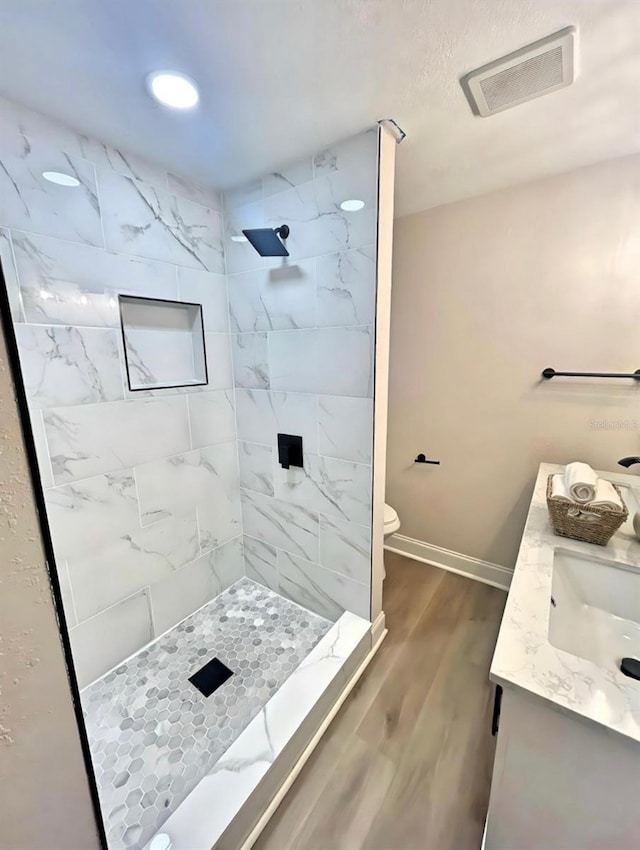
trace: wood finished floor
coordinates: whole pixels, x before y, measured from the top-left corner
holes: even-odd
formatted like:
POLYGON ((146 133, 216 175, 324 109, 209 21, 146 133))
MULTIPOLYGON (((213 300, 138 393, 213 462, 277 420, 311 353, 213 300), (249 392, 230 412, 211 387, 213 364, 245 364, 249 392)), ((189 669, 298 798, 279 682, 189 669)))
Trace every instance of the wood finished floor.
POLYGON ((387 552, 384 603, 389 633, 374 659, 332 723, 255 846, 253 850, 479 850, 488 801, 495 742, 490 733, 492 691, 487 676, 506 597, 505 592, 387 552))

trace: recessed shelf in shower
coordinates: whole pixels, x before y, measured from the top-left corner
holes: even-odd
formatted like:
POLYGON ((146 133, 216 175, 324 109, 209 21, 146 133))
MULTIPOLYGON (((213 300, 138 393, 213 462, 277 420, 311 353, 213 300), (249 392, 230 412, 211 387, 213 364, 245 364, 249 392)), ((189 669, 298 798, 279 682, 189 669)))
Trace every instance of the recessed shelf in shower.
POLYGON ((119 299, 122 334, 128 385, 131 391, 158 389, 203 385, 207 383, 207 372, 202 308, 200 304, 124 295, 120 295, 119 299))

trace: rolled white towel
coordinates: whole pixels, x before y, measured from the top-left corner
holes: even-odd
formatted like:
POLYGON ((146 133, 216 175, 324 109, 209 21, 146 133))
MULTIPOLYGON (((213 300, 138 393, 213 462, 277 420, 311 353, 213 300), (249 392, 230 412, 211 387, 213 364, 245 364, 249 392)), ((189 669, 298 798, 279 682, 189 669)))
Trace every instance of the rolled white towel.
POLYGON ((557 501, 571 502, 573 501, 570 497, 565 482, 564 475, 560 473, 552 475, 552 481, 551 498, 557 501))
POLYGON ((595 499, 598 479, 596 474, 592 468, 587 464, 579 462, 574 462, 566 465, 564 474, 565 486, 569 496, 574 501, 583 504, 590 502, 595 499))
POLYGON ((607 507, 620 513, 625 509, 622 501, 614 487, 609 481, 598 478, 595 498, 589 504, 593 507, 607 507))

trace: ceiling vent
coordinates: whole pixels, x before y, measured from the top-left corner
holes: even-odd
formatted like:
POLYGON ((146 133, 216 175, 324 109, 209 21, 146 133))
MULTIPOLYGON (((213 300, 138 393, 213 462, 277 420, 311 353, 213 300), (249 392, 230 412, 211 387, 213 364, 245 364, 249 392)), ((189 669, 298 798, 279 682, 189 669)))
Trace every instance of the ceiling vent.
POLYGON ((462 77, 461 84, 474 113, 481 116, 488 116, 570 85, 575 80, 576 27, 568 27, 473 71, 462 77))

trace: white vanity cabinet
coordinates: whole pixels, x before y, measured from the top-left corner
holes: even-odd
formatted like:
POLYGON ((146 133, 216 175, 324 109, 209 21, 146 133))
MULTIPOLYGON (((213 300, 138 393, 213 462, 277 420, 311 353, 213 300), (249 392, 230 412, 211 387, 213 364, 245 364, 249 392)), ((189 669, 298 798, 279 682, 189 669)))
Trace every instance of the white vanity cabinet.
POLYGON ((640 544, 633 532, 632 517, 640 502, 640 479, 629 474, 597 473, 619 485, 631 515, 605 548, 554 536, 549 523, 545 496, 548 475, 564 470, 561 466, 541 464, 491 666, 490 677, 502 691, 500 711, 494 713, 497 741, 485 838, 484 850, 640 850, 640 681, 624 676, 620 670, 621 656, 640 656, 640 544))
POLYGON ((560 710, 539 698, 509 687, 503 687, 485 842, 485 850, 638 850, 640 846, 640 744, 560 710))

